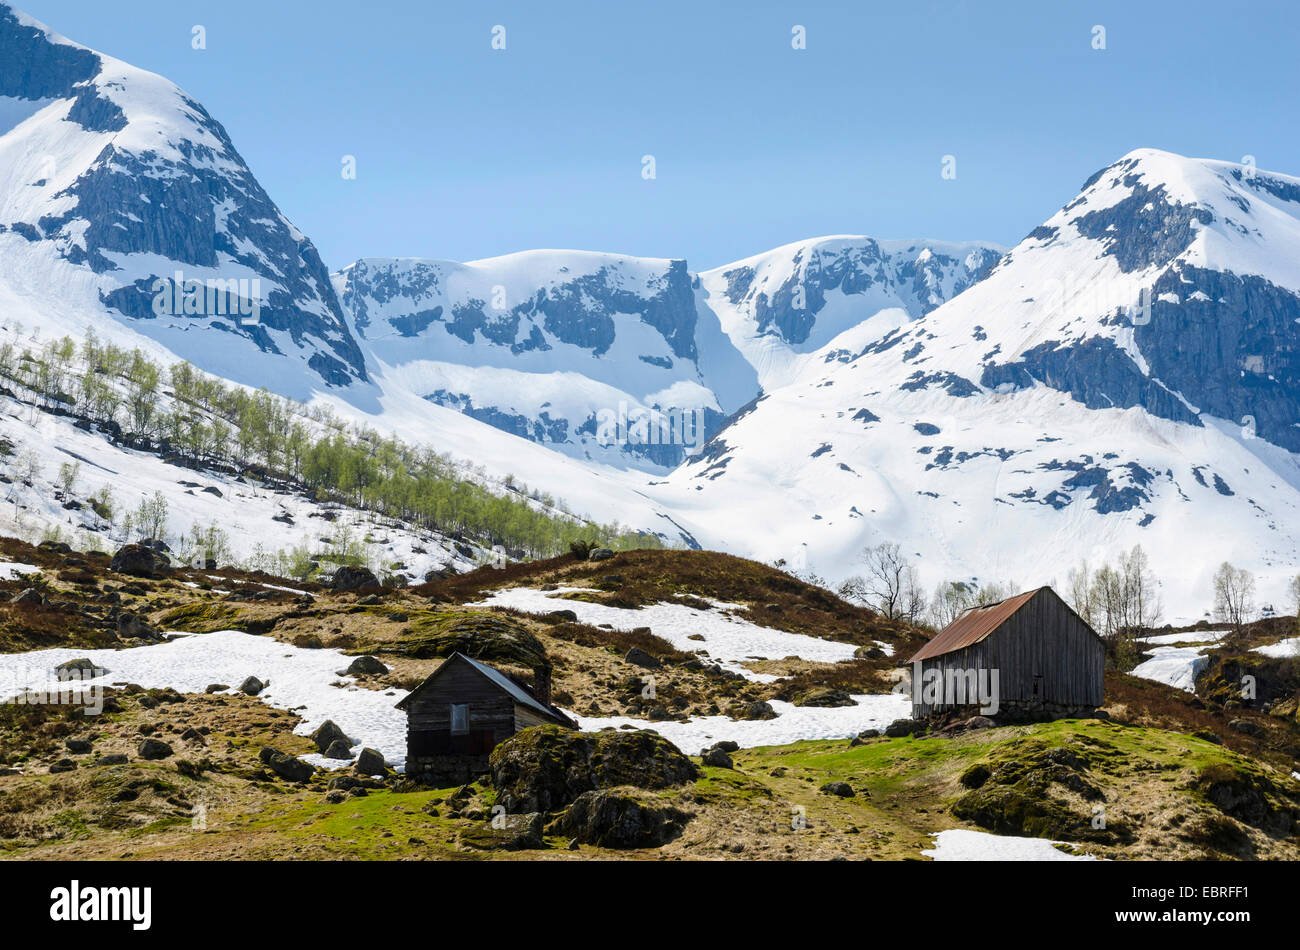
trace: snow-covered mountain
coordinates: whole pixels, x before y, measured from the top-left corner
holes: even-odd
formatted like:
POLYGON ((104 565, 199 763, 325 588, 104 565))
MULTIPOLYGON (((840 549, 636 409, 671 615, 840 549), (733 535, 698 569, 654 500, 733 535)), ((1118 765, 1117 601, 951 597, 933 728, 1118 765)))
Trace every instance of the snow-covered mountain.
POLYGON ((311 242, 283 216, 244 163, 221 125, 197 102, 166 79, 75 44, 0 1, 0 308, 23 321, 32 299, 39 300, 40 322, 54 332, 79 333, 89 326, 151 341, 211 372, 251 385, 274 384, 279 391, 301 399, 323 386, 346 387, 367 379, 363 355, 346 327, 326 269, 311 242))
POLYGON ((754 374, 722 332, 714 315, 697 305, 696 281, 683 262, 571 251, 534 251, 466 264, 415 260, 360 260, 335 276, 335 283, 353 327, 386 386, 397 385, 511 433, 589 459, 667 472, 758 391, 754 374))
POLYGON ((952 243, 933 241, 879 241, 863 236, 836 236, 793 243, 699 275, 709 308, 716 312, 726 333, 756 371, 763 389, 770 390, 792 381, 807 356, 836 343, 841 334, 852 331, 855 339, 884 334, 926 314, 983 278, 1006 250, 988 243, 952 243))
MULTIPOLYGON (((0 0, 0 336, 23 352, 65 335, 79 341, 92 331, 100 340, 139 350, 163 367, 183 359, 218 377, 334 409, 338 416, 482 467, 482 484, 497 487, 507 475, 571 504, 575 514, 645 526, 680 541, 690 533, 638 491, 644 476, 577 461, 417 397, 391 378, 381 390, 370 377, 366 356, 347 323, 327 270, 310 241, 283 216, 243 162, 223 128, 200 104, 165 79, 74 43, 0 0)), ((209 516, 208 502, 180 491, 174 515, 179 524, 209 516)), ((69 525, 66 515, 31 504, 24 532, 69 525)), ((133 506, 154 476, 135 484, 135 466, 109 464, 133 506)), ((49 432, 30 422, 5 434, 19 447, 47 438, 49 432)), ((266 543, 296 543, 297 536, 267 525, 266 543)))
POLYGON ((784 387, 772 390, 656 490, 656 497, 702 523, 701 543, 767 559, 782 557, 834 578, 851 572, 861 547, 888 539, 917 555, 926 582, 974 577, 1037 583, 1058 579, 1084 558, 1095 564, 1139 543, 1151 555, 1173 613, 1210 602, 1209 574, 1225 559, 1259 572, 1264 599, 1277 598, 1299 562, 1300 469, 1293 451, 1300 447, 1300 179, 1142 149, 1096 174, 1072 201, 1007 254, 985 279, 923 317, 851 348, 825 348, 784 387), (754 511, 780 512, 758 522, 754 511))
POLYGON ((980 279, 1002 254, 993 245, 932 242, 879 242, 867 237, 834 237, 799 242, 700 275, 690 272, 685 262, 572 251, 534 251, 466 264, 419 260, 361 260, 335 275, 334 282, 357 337, 373 359, 382 385, 399 385, 443 406, 582 459, 662 474, 689 457, 724 420, 770 387, 788 382, 805 359, 848 332, 858 343, 921 316, 980 279))
MULTIPOLYGON (((680 541, 806 566, 833 581, 853 572, 862 546, 890 539, 916 555, 926 583, 968 578, 1050 582, 1085 558, 1095 564, 1139 543, 1150 553, 1172 616, 1200 613, 1215 565, 1226 559, 1260 574, 1262 599, 1277 602, 1300 557, 1292 526, 1300 509, 1300 178, 1142 149, 1097 173, 1074 199, 1005 255, 994 245, 831 237, 799 242, 712 270, 693 272, 685 261, 571 251, 533 251, 473 263, 362 259, 331 277, 308 239, 284 219, 212 116, 170 82, 68 41, 0 1, 0 323, 32 344, 90 330, 165 363, 180 357, 226 379, 330 407, 344 418, 481 465, 485 481, 512 476, 601 522, 618 521, 680 541)), ((24 441, 18 416, 5 438, 24 441)))

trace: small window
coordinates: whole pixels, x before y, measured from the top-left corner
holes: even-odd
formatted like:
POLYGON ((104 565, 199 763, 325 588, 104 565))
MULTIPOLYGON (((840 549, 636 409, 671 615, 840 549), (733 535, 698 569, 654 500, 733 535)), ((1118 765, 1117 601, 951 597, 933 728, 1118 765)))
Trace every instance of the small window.
POLYGON ((451 704, 451 731, 453 735, 466 734, 469 730, 469 704, 451 704))

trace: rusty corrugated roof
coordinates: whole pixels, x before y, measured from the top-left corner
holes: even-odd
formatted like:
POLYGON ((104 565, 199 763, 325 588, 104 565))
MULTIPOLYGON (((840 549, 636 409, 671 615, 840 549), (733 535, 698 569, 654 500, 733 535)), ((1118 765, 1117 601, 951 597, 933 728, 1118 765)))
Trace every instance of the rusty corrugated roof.
POLYGON ((1000 602, 970 608, 941 631, 914 655, 909 662, 928 659, 968 647, 985 639, 1044 588, 1040 588, 1011 597, 1000 602))

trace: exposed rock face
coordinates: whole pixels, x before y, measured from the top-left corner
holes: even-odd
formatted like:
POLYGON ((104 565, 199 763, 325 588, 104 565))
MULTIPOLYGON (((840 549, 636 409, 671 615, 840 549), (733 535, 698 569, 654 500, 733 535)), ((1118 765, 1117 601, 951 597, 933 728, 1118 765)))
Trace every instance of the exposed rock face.
POLYGON ((693 763, 666 739, 651 731, 584 734, 554 726, 540 726, 521 731, 496 747, 490 758, 491 773, 498 800, 509 812, 555 811, 568 805, 584 792, 624 785, 647 789, 669 788, 694 779, 699 772, 693 763))
MULTIPOLYGON (((347 326, 327 271, 310 241, 283 216, 244 163, 223 127, 198 103, 166 80, 76 46, 19 18, 6 5, 0 15, 0 97, 42 103, 55 100, 66 128, 54 138, 34 129, 34 148, 67 149, 51 157, 60 179, 29 182, 26 218, 0 222, 0 227, 43 249, 49 266, 62 261, 87 270, 93 295, 83 302, 104 306, 136 324, 142 333, 165 336, 169 345, 198 366, 229 369, 231 347, 255 356, 277 356, 302 368, 297 375, 340 387, 366 379, 364 359, 347 326), (159 283, 171 290, 178 270, 186 281, 233 280, 237 288, 219 308, 158 310, 159 283), (241 305, 259 303, 255 319, 245 319, 241 305), (207 333, 190 332, 199 321, 207 333)), ((306 386, 299 383, 296 395, 306 395, 306 386)))
POLYGON ((879 242, 869 238, 846 238, 807 242, 795 250, 793 266, 766 280, 758 277, 755 266, 737 265, 723 271, 728 302, 752 315, 757 335, 774 335, 791 344, 807 343, 832 291, 851 297, 884 291, 897 294, 897 304, 920 317, 985 276, 1001 257, 1001 251, 991 246, 969 245, 937 250, 926 248, 923 241, 904 247, 905 242, 879 242))
POLYGON ((697 445, 743 400, 709 390, 713 361, 702 361, 696 340, 705 332, 719 345, 727 346, 714 318, 702 331, 693 276, 682 260, 665 261, 578 252, 534 251, 468 266, 446 261, 362 259, 335 275, 335 285, 358 333, 377 357, 398 368, 413 360, 422 363, 415 385, 420 396, 500 429, 581 457, 587 452, 629 457, 652 466, 670 467, 682 459, 686 446, 680 441, 643 438, 601 440, 602 413, 622 403, 633 411, 699 409, 702 426, 697 445), (510 402, 501 402, 494 374, 530 373, 528 393, 515 386, 510 402), (688 394, 690 406, 661 405, 652 397, 673 391, 674 385, 688 394), (473 375, 457 371, 466 364, 476 367, 473 375), (586 377, 576 387, 573 374, 586 377))

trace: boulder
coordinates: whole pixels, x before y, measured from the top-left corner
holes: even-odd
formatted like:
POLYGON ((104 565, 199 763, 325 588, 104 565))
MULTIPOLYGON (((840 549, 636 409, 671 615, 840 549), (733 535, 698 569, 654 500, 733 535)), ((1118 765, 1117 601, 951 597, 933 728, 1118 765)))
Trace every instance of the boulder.
POLYGON ((777 717, 777 713, 768 701, 758 700, 742 706, 737 712, 736 718, 744 720, 769 720, 777 717))
POLYGON ((351 759, 351 745, 345 740, 341 739, 337 739, 330 744, 327 748, 323 750, 323 754, 326 758, 336 760, 347 760, 351 759))
POLYGON ((64 758, 57 761, 49 767, 49 774, 57 774, 72 771, 78 768, 78 764, 72 759, 64 758))
POLYGON ((389 672, 388 667, 376 658, 368 655, 356 657, 341 675, 381 675, 389 672))
POLYGON ((146 738, 138 746, 137 753, 142 760, 151 761, 165 759, 173 755, 173 748, 167 743, 157 738, 146 738))
POLYGON ((45 600, 44 596, 40 592, 33 588, 28 588, 10 598, 10 603, 18 605, 39 606, 43 604, 45 600))
POLYGON ((163 638, 159 631, 138 615, 127 612, 123 612, 118 615, 117 622, 117 634, 120 639, 142 639, 160 642, 163 638))
POLYGON ((884 731, 884 735, 891 738, 895 738, 915 735, 925 731, 927 724, 925 720, 909 719, 899 719, 892 722, 884 731))
POLYGON ((497 800, 509 813, 558 811, 586 792, 620 785, 654 790, 675 786, 696 779, 699 770, 678 748, 657 733, 646 730, 585 734, 549 724, 523 730, 498 745, 490 757, 491 777, 497 800))
POLYGON ((837 781, 827 783, 820 787, 821 792, 839 797, 848 798, 855 797, 855 793, 852 787, 844 782, 837 781))
POLYGON ((310 734, 310 738, 320 751, 324 752, 337 741, 344 741, 349 747, 356 744, 353 740, 348 737, 332 720, 327 720, 310 734))
POLYGON ((338 569, 333 576, 332 589, 336 591, 351 591, 373 589, 379 588, 380 584, 374 573, 366 567, 344 566, 338 569))
POLYGON ((625 655, 624 660, 629 663, 641 667, 651 669, 658 669, 661 665, 660 660, 639 647, 632 647, 625 655))
POLYGON ((854 652, 854 657, 861 660, 878 659, 883 658, 887 655, 879 646, 860 646, 854 652))
POLYGON ((610 559, 614 557, 614 552, 610 549, 604 547, 592 549, 586 558, 590 561, 602 561, 610 559))
POLYGON ((59 681, 92 679, 106 674, 108 671, 87 658, 79 658, 60 663, 55 669, 56 675, 59 681))
POLYGON ((734 763, 730 756, 722 748, 715 747, 702 751, 702 763, 707 766, 713 767, 730 769, 734 768, 734 763))
POLYGON ((259 754, 259 760, 269 769, 277 775, 289 781, 300 783, 308 781, 315 773, 316 769, 311 765, 294 756, 279 751, 271 747, 264 747, 259 754))
POLYGON ((123 765, 129 763, 129 757, 121 753, 109 753, 97 757, 92 764, 96 766, 104 766, 123 765))
POLYGON ((70 737, 65 740, 65 746, 68 751, 74 754, 86 754, 92 751, 92 740, 82 737, 70 737))
POLYGON ((153 578, 166 571, 170 567, 166 555, 143 544, 128 544, 118 549, 111 560, 110 569, 115 572, 142 578, 153 578))
POLYGON ((388 768, 382 754, 376 750, 367 747, 362 749, 354 766, 355 771, 360 775, 383 776, 388 773, 388 768))
POLYGON ((601 790, 582 792, 556 822, 557 830, 578 842, 606 848, 645 848, 662 846, 677 837, 691 817, 689 813, 652 799, 643 799, 624 790, 601 790))
POLYGON ((856 705, 851 695, 844 690, 835 688, 822 688, 809 691, 798 698, 795 704, 799 706, 812 707, 842 707, 856 705))
POLYGON ((1228 727, 1243 734, 1253 736, 1258 735, 1262 730, 1258 723, 1253 720, 1239 718, 1228 721, 1228 727))
POLYGON ((246 695, 253 696, 259 695, 268 685, 254 676, 249 676, 239 685, 238 690, 246 695))
POLYGON ((502 663, 530 669, 550 665, 545 648, 539 639, 518 621, 508 616, 472 613, 449 612, 445 615, 435 613, 415 620, 413 633, 403 638, 402 644, 408 656, 419 659, 446 658, 457 652, 486 663, 502 663))

